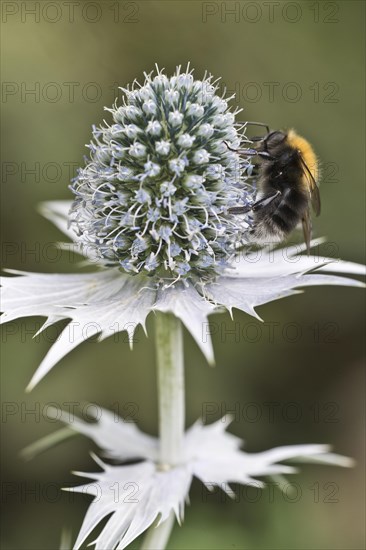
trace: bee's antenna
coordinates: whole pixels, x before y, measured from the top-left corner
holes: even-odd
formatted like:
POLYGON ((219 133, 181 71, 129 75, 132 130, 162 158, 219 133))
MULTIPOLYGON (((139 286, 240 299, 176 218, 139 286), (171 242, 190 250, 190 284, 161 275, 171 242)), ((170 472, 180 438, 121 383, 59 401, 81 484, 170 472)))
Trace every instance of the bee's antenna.
POLYGON ((254 125, 261 126, 267 129, 267 134, 271 133, 270 132, 270 129, 268 125, 264 123, 259 122, 247 121, 245 123, 244 121, 244 126, 249 125, 254 125))

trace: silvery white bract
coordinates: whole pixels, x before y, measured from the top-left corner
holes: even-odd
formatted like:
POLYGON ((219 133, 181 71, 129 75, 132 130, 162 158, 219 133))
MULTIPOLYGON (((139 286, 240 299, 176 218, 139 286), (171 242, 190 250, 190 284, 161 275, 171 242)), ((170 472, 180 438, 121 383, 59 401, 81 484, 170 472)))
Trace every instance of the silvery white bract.
MULTIPOLYGON (((285 446, 258 453, 246 453, 240 450, 242 443, 241 439, 225 431, 231 421, 228 416, 206 427, 199 421, 185 433, 181 459, 176 467, 158 463, 159 440, 143 433, 133 424, 127 423, 109 411, 101 409, 100 420, 96 423, 84 422, 58 410, 56 417, 68 424, 72 429, 89 437, 101 448, 105 457, 123 462, 135 459, 141 462, 124 465, 110 465, 94 457, 103 471, 95 473, 76 473, 82 477, 91 478, 92 482, 69 490, 91 495, 94 499, 88 510, 74 548, 78 549, 104 518, 112 514, 94 542, 96 550, 119 549, 125 548, 157 520, 162 524, 174 513, 179 523, 183 520, 184 507, 193 477, 198 478, 210 491, 220 489, 234 497, 230 483, 239 483, 263 488, 265 484, 256 478, 264 476, 279 476, 296 473, 298 469, 280 463, 284 461, 309 462, 348 467, 353 466, 353 461, 346 457, 331 453, 328 446, 316 444, 285 446)), ((279 490, 283 481, 280 477, 279 490)))
MULTIPOLYGON (((364 267, 358 264, 314 256, 298 255, 305 249, 301 245, 275 250, 265 249, 236 256, 220 276, 216 276, 211 282, 195 283, 187 279, 184 285, 179 282, 173 286, 167 285, 162 281, 141 275, 133 276, 123 273, 116 267, 104 267, 93 273, 75 274, 48 274, 8 271, 20 276, 12 277, 2 277, 1 299, 2 323, 23 317, 40 315, 48 318, 40 331, 62 319, 71 319, 40 365, 28 388, 33 388, 58 361, 85 340, 97 334, 101 340, 122 331, 127 331, 131 343, 138 324, 145 328, 146 318, 151 311, 171 312, 180 319, 190 332, 209 362, 213 363, 213 350, 210 336, 207 332, 208 316, 215 312, 237 308, 259 319, 255 307, 298 292, 294 288, 317 285, 338 285, 364 287, 362 282, 333 275, 324 274, 323 271, 364 275, 364 267)), ((56 201, 43 204, 43 213, 71 238, 73 234, 68 228, 68 214, 71 205, 71 201, 56 201)), ((79 242, 75 241, 75 250, 81 252, 79 242)), ((95 262, 95 257, 89 257, 90 262, 95 262)))

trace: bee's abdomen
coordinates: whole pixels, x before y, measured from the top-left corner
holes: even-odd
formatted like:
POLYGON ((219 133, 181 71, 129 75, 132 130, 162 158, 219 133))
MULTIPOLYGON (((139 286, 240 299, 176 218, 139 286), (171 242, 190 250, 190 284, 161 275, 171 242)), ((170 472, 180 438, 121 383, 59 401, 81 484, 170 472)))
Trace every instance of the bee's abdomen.
POLYGON ((277 236, 275 237, 286 236, 293 231, 302 218, 307 207, 308 203, 307 197, 301 191, 288 188, 278 199, 273 201, 267 208, 260 209, 255 213, 254 220, 254 226, 253 237, 260 236, 261 240, 266 237, 277 236))
POLYGON ((278 207, 272 215, 272 222, 277 225, 279 229, 286 233, 291 231, 295 228, 301 217, 303 209, 299 201, 297 201, 285 199, 280 203, 278 207))

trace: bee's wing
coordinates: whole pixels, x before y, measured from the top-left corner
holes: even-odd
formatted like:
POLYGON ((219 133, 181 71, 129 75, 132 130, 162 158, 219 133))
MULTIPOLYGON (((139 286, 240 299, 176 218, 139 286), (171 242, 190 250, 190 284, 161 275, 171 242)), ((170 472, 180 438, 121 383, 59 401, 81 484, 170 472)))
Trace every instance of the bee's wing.
POLYGON ((309 189, 311 202, 313 208, 316 216, 319 216, 321 209, 321 205, 319 189, 317 184, 310 170, 305 162, 300 155, 301 162, 303 166, 304 172, 308 182, 309 189))
POLYGON ((306 245, 308 255, 310 255, 310 244, 312 233, 312 226, 310 212, 309 207, 305 212, 303 217, 302 220, 303 234, 304 232, 304 238, 306 245))
POLYGON ((321 205, 319 189, 313 177, 311 177, 312 183, 310 186, 310 193, 312 206, 317 217, 319 215, 321 211, 321 205))

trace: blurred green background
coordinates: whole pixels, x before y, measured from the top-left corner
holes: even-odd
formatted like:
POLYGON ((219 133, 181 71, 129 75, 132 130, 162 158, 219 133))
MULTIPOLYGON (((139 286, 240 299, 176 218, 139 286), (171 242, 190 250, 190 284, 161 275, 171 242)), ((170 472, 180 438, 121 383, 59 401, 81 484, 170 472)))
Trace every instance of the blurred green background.
MULTIPOLYGON (((59 232, 36 212, 39 201, 69 198, 69 171, 81 164, 93 123, 99 124, 105 116, 103 107, 114 102, 116 90, 153 69, 156 62, 170 74, 176 65, 190 62, 198 78, 207 70, 220 77, 229 90, 237 92, 236 104, 244 109, 241 119, 266 121, 272 128, 294 127, 312 142, 323 164, 322 196, 323 213, 315 222, 315 235, 327 235, 333 246, 323 251, 354 261, 364 261, 364 33, 365 2, 292 2, 109 1, 99 2, 2 2, 3 96, 2 184, 3 266, 45 272, 77 271, 76 261, 52 254, 49 243, 61 239, 59 232)), ((209 422, 232 410, 235 414, 231 431, 245 439, 248 452, 283 444, 330 442, 338 452, 357 458, 354 470, 309 466, 291 480, 298 484, 298 498, 291 502, 266 489, 259 498, 249 490, 240 492, 239 502, 223 502, 219 494, 209 496, 195 481, 184 526, 174 530, 169 549, 364 549, 364 524, 364 297, 361 290, 325 286, 260 308, 264 326, 237 311, 233 322, 225 315, 214 316, 217 366, 211 370, 190 338, 186 335, 187 420, 188 426, 205 412, 209 422), (236 329, 236 336, 224 333, 236 329)), ((139 332, 133 353, 123 340, 85 343, 67 356, 29 396, 23 390, 50 345, 46 338, 32 341, 32 333, 42 319, 32 318, 5 326, 2 333, 2 387, 3 397, 2 447, 3 499, 3 549, 58 549, 62 526, 70 527, 75 538, 87 506, 87 499, 58 492, 59 487, 76 482, 70 470, 94 470, 88 452, 94 446, 82 437, 70 440, 30 462, 23 463, 17 455, 24 446, 60 427, 45 419, 48 402, 56 404, 94 402, 132 415, 144 431, 157 434, 157 415, 152 318, 148 324, 150 338, 139 332)))

